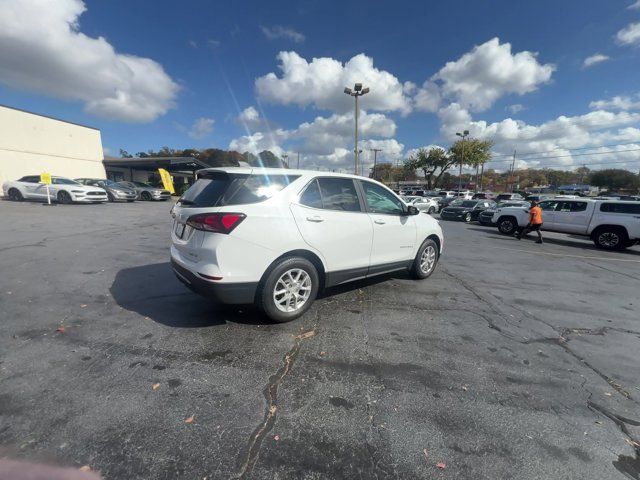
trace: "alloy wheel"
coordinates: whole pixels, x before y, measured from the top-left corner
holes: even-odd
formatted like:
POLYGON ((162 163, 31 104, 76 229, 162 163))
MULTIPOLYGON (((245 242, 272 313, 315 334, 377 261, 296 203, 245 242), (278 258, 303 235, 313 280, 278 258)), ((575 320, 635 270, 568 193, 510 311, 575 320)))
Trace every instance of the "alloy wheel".
POLYGON ((620 242, 620 238, 618 234, 614 232, 605 232, 599 235, 598 240, 601 245, 605 247, 612 248, 616 247, 620 242))
POLYGON ((434 268, 436 261, 436 250, 432 245, 428 245, 424 250, 421 256, 420 261, 420 268, 423 273, 427 274, 434 268))
POLYGON ((273 299, 276 307, 281 311, 287 313, 294 312, 303 307, 310 297, 312 286, 311 276, 304 270, 299 268, 295 268, 284 272, 276 282, 273 293, 273 299))

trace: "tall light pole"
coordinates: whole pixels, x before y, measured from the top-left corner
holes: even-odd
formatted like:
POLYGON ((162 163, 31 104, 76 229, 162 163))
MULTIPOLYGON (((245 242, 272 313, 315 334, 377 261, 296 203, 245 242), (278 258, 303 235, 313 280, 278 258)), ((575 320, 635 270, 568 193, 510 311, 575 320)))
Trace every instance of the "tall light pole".
POLYGON ((362 83, 355 83, 353 90, 349 87, 345 87, 344 93, 351 96, 355 98, 355 134, 354 157, 354 174, 358 175, 358 123, 359 113, 358 98, 363 95, 364 95, 370 92, 369 87, 363 88, 362 83))
POLYGON ((465 140, 468 135, 469 135, 469 131, 464 129, 463 133, 456 132, 456 135, 462 138, 462 154, 460 163, 459 174, 459 181, 458 196, 459 196, 462 190, 461 186, 462 182, 462 169, 464 161, 464 156, 465 140))
POLYGON ((283 155, 282 153, 282 159, 284 163, 286 166, 286 168, 289 168, 289 166, 287 162, 288 154, 284 153, 283 155))
POLYGON ((374 152, 373 177, 373 179, 376 180, 376 173, 377 157, 377 153, 382 151, 382 149, 377 148, 373 148, 369 150, 374 152))

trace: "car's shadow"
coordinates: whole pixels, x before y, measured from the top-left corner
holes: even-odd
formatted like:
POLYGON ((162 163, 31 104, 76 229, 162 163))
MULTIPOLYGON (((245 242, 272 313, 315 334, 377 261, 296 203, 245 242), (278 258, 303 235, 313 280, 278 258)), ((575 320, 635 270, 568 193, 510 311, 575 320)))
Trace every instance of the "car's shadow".
POLYGON ((221 305, 208 300, 192 292, 176 279, 169 262, 160 263, 122 269, 116 275, 110 291, 115 302, 124 309, 135 312, 167 326, 183 328, 196 328, 223 325, 228 322, 250 324, 272 324, 270 320, 252 307, 221 305))
MULTIPOLYGON (((566 246, 579 248, 586 251, 601 253, 606 251, 598 248, 585 237, 574 235, 568 235, 564 238, 551 238, 543 232, 544 242, 549 244, 566 246)), ((496 227, 470 227, 468 230, 483 232, 501 239, 508 240, 515 240, 513 236, 501 234, 496 227)), ((636 256, 640 256, 640 252, 637 246, 620 251, 612 252, 618 254, 636 256)), ((522 238, 522 241, 534 241, 538 239, 536 233, 531 233, 527 236, 522 238)))
MULTIPOLYGON (((193 328, 208 327, 227 324, 227 322, 257 325, 268 325, 274 323, 253 306, 225 305, 208 300, 192 292, 176 279, 169 262, 161 263, 121 269, 116 275, 110 290, 113 299, 123 309, 134 312, 164 325, 180 328, 193 328)), ((321 299, 342 294, 381 283, 391 279, 409 279, 408 272, 394 272, 325 289, 319 293, 317 298, 321 299)))

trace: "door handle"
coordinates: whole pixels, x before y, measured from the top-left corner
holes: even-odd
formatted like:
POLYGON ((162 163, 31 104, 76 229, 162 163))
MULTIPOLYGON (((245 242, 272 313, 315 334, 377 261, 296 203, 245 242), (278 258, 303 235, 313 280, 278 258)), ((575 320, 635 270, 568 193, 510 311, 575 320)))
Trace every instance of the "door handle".
POLYGON ((387 223, 383 220, 379 219, 375 219, 374 222, 374 223, 379 224, 381 225, 387 223))
POLYGON ((307 220, 311 222, 319 223, 324 221, 324 219, 322 217, 318 216, 309 216, 311 217, 307 217, 307 220))

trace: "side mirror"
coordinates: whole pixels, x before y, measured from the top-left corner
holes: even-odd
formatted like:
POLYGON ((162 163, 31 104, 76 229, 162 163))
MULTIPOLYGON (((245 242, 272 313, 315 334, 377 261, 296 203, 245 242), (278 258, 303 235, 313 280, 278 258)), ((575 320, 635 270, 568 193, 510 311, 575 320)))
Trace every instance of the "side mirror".
POLYGON ((412 205, 409 205, 407 209, 407 214, 410 215, 418 215, 420 212, 418 208, 412 205))

